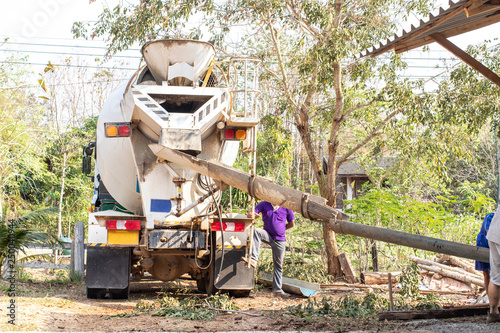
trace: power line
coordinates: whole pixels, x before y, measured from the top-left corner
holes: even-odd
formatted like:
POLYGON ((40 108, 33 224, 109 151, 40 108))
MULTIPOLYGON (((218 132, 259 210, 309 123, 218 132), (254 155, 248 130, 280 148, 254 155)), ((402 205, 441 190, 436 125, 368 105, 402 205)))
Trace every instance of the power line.
MULTIPOLYGON (((79 68, 90 68, 99 69, 128 70, 135 71, 138 69, 136 68, 132 68, 112 67, 95 66, 83 65, 78 65, 58 64, 51 64, 54 66, 66 67, 79 68)), ((0 63, 11 64, 21 64, 32 65, 39 66, 37 65, 43 66, 47 66, 47 63, 37 63, 25 62, 5 61, 0 61, 0 63)))
MULTIPOLYGON (((0 89, 7 90, 17 89, 26 88, 36 88, 41 86, 39 85, 23 85, 25 86, 7 87, 0 87, 0 89)), ((115 79, 98 81, 84 82, 83 83, 84 85, 92 83, 102 83, 118 81, 125 81, 129 79, 130 78, 123 78, 119 79, 115 79)), ((50 86, 65 86, 82 84, 82 82, 73 82, 71 83, 51 84, 48 85, 50 86)))
MULTIPOLYGON (((98 57, 102 57, 105 55, 91 54, 70 53, 62 52, 56 52, 42 51, 22 50, 2 49, 0 49, 0 51, 8 52, 25 53, 47 54, 62 55, 66 55, 87 56, 98 57)), ((139 56, 132 56, 116 55, 112 57, 126 58, 137 59, 141 59, 141 57, 139 56)))
MULTIPOLYGON (((61 47, 78 48, 82 48, 101 49, 108 50, 108 48, 106 47, 98 46, 94 46, 74 45, 70 45, 50 44, 28 43, 18 42, 11 42, 8 41, 0 43, 0 44, 17 45, 41 46, 48 47, 61 47)), ((128 50, 123 50, 126 51, 140 51, 140 49, 126 49, 128 50)))

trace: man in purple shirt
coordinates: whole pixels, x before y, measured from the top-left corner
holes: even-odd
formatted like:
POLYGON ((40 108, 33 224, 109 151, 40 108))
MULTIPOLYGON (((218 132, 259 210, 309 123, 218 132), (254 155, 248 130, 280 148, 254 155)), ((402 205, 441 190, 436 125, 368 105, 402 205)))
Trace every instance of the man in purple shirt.
MULTIPOLYGON (((271 246, 272 250, 274 271, 273 276, 272 288, 275 296, 288 297, 289 295, 282 290, 282 283, 283 263, 286 246, 286 230, 294 226, 294 215, 291 210, 278 206, 276 206, 266 201, 261 201, 255 208, 255 213, 262 213, 262 219, 264 223, 264 229, 256 228, 254 232, 250 266, 256 267, 259 254, 261 240, 271 246)), ((250 218, 252 213, 248 213, 250 218)))

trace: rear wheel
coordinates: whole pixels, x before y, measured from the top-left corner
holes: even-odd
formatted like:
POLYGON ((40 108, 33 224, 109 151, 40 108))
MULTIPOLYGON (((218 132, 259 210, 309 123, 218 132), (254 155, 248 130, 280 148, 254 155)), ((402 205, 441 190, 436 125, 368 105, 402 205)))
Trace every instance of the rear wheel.
MULTIPOLYGON (((215 287, 216 272, 215 271, 215 260, 213 260, 212 263, 209 268, 209 272, 208 276, 205 280, 205 290, 208 296, 214 295, 215 294, 220 290, 215 287)), ((215 254, 215 251, 212 252, 215 254)))
POLYGON ((210 296, 215 294, 220 290, 215 287, 215 281, 217 273, 215 270, 216 270, 216 250, 215 232, 212 232, 211 243, 212 241, 212 250, 210 254, 211 258, 210 259, 210 265, 208 269, 208 274, 205 278, 205 290, 208 296, 210 296))
POLYGON ((197 288, 200 292, 206 292, 206 284, 207 286, 206 278, 203 278, 196 280, 197 288))

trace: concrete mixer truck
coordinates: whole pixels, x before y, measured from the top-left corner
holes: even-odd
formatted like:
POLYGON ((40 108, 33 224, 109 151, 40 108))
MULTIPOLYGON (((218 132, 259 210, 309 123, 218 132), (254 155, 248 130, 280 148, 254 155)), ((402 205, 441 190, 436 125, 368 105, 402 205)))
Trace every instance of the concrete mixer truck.
POLYGON ((238 296, 248 295, 254 285, 254 269, 240 260, 251 252, 254 220, 241 214, 227 213, 219 206, 221 192, 227 184, 246 192, 250 197, 268 201, 300 213, 307 219, 327 223, 333 231, 386 242, 483 261, 489 261, 487 249, 403 232, 348 222, 345 214, 327 205, 325 199, 282 186, 255 175, 256 127, 258 123, 258 61, 250 59, 233 59, 220 63, 215 62, 215 48, 209 43, 185 40, 161 40, 144 44, 142 52, 146 65, 110 95, 99 116, 96 141, 84 148, 83 172, 91 174, 91 158, 95 156, 94 193, 88 227, 86 282, 87 298, 128 298, 130 279, 140 280, 147 274, 161 281, 173 281, 186 273, 196 280, 198 289, 211 295, 222 289, 238 296), (249 174, 232 167, 240 149, 249 155, 249 174))
POLYGON ((203 156, 229 166, 234 163, 240 148, 254 159, 256 139, 258 80, 258 61, 250 59, 232 59, 221 64, 215 62, 215 49, 210 43, 184 40, 162 40, 146 43, 141 50, 146 64, 133 77, 110 95, 99 115, 96 141, 84 148, 83 172, 90 174, 91 156, 95 157, 94 182, 94 193, 88 227, 86 283, 88 298, 128 298, 130 276, 138 281, 147 273, 162 281, 173 281, 185 273, 195 279, 200 290, 212 294, 219 290, 227 290, 236 295, 247 295, 254 286, 254 268, 245 266, 241 258, 247 255, 251 238, 252 220, 241 214, 224 214, 218 205, 223 183, 158 156, 150 146, 154 144, 195 156, 203 156))

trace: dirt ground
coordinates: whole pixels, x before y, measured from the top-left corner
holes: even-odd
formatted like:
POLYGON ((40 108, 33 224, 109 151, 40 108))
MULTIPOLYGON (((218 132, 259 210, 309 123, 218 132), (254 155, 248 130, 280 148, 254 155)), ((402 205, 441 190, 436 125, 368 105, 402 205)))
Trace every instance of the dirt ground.
MULTIPOLYGON (((16 300, 16 326, 9 324, 6 311, 10 300, 5 289, 7 285, 6 281, 1 282, 0 307, 0 331, 101 331, 106 332, 129 331, 184 331, 193 332, 222 331, 299 331, 368 332, 387 331, 408 332, 417 329, 429 332, 454 332, 459 330, 443 328, 447 325, 478 324, 472 329, 468 328, 465 332, 473 330, 478 333, 485 329, 491 332, 492 327, 484 325, 486 316, 440 321, 441 325, 434 327, 435 323, 422 321, 410 323, 398 321, 380 322, 375 318, 371 318, 309 317, 303 318, 291 314, 286 308, 296 305, 307 303, 307 299, 296 296, 286 299, 273 297, 269 288, 256 288, 249 297, 231 299, 242 312, 232 313, 221 313, 212 321, 190 320, 165 317, 155 317, 150 314, 135 315, 136 304, 141 301, 153 302, 161 292, 175 293, 181 289, 183 296, 190 295, 207 296, 198 292, 194 281, 184 280, 168 283, 161 283, 150 281, 132 282, 129 300, 90 300, 86 298, 84 282, 74 283, 47 282, 37 279, 16 282, 18 290, 16 300)), ((343 297, 347 293, 336 293, 328 292, 319 294, 314 297, 343 297)))

